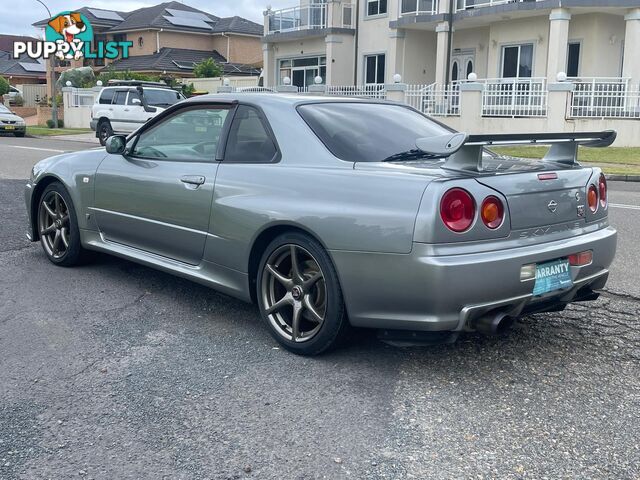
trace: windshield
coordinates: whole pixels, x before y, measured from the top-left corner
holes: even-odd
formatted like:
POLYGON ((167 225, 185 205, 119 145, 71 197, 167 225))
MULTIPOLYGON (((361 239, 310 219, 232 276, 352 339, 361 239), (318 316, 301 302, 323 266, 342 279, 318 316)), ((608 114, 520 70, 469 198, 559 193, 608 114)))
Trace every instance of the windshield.
POLYGON ((7 107, 1 104, 0 105, 0 113, 13 113, 7 107))
POLYGON ((144 89, 144 95, 146 100, 149 105, 153 106, 157 106, 164 107, 172 105, 184 99, 184 98, 179 92, 172 90, 168 89, 164 90, 160 90, 144 89))
POLYGON ((398 105, 367 103, 336 103, 305 104, 298 107, 299 113, 319 138, 335 156, 343 160, 355 162, 375 162, 382 161, 395 154, 416 150, 416 139, 448 134, 451 130, 431 120, 414 110, 398 105))

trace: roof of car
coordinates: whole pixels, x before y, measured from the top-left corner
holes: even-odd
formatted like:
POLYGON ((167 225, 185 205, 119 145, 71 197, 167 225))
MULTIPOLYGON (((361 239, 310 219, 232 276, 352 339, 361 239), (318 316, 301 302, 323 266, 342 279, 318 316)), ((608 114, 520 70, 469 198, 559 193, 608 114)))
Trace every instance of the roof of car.
POLYGON ((384 103, 393 104, 389 101, 367 98, 361 98, 341 96, 331 96, 309 95, 278 93, 277 94, 266 92, 262 93, 248 92, 242 92, 240 93, 228 93, 212 94, 193 97, 186 101, 192 101, 199 102, 206 101, 245 102, 266 105, 282 105, 287 104, 292 105, 296 105, 304 103, 326 103, 347 102, 370 103, 384 103))

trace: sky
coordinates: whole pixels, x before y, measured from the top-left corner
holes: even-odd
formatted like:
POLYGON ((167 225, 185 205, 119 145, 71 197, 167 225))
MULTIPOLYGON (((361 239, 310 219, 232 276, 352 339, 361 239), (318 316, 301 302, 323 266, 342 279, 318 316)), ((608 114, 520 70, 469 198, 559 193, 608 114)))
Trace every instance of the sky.
MULTIPOLYGON (((299 0, 177 0, 189 5, 220 17, 224 17, 236 15, 245 17, 262 25, 263 21, 262 13, 269 4, 275 9, 289 7, 299 3, 299 0)), ((41 31, 33 28, 30 24, 47 17, 46 9, 35 0, 0 0, 0 34, 40 35, 41 31), (20 4, 20 8, 16 8, 16 3, 20 4)), ((43 0, 54 16, 57 12, 66 11, 85 6, 99 8, 122 11, 129 11, 144 7, 163 3, 162 0, 43 0)))

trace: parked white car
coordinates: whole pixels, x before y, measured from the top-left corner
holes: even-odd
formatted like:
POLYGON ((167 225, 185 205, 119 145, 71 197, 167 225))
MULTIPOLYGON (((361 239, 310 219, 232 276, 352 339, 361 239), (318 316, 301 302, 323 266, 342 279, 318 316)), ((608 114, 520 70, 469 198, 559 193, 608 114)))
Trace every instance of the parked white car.
POLYGON ((123 81, 113 83, 102 89, 92 108, 92 118, 90 124, 91 129, 95 131, 102 145, 105 145, 106 139, 114 134, 127 134, 134 131, 149 120, 153 118, 170 106, 186 98, 181 93, 163 84, 147 82, 131 82, 123 81))
POLYGON ((10 90, 8 94, 6 95, 9 97, 10 103, 14 103, 17 97, 24 97, 23 92, 19 89, 13 86, 10 86, 10 90))

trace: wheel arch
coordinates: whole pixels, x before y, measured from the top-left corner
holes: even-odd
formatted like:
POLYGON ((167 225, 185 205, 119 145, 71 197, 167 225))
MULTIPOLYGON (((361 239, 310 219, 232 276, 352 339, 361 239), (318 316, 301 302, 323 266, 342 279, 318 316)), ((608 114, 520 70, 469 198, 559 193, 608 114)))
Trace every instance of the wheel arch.
POLYGON ((57 182, 61 183, 68 192, 68 186, 57 176, 52 174, 48 174, 37 181, 31 197, 30 208, 30 223, 33 241, 39 240, 40 236, 37 226, 37 222, 38 210, 40 199, 46 187, 52 183, 57 182))
POLYGON ((304 234, 312 238, 322 246, 328 254, 334 264, 333 259, 329 250, 317 234, 309 229, 295 223, 279 223, 266 226, 257 234, 252 243, 248 258, 248 264, 247 268, 248 276, 249 290, 251 301, 255 303, 257 301, 256 294, 256 286, 259 263, 266 248, 275 238, 282 234, 291 232, 304 234))

